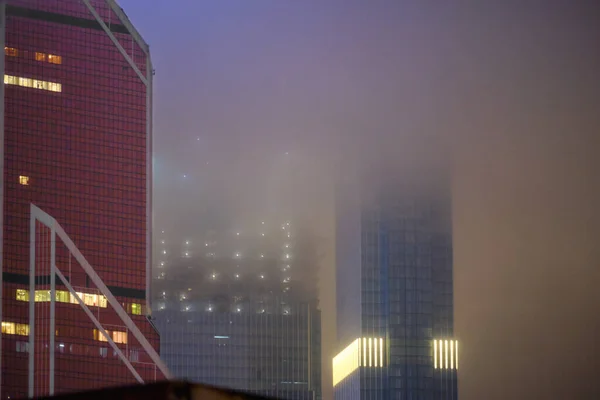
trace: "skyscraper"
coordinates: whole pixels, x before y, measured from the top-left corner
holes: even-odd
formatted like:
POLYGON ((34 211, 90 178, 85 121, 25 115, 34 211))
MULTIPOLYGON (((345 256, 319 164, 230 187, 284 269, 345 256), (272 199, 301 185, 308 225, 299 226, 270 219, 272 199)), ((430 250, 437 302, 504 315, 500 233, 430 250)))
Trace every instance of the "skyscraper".
POLYGON ((355 399, 457 399, 458 344, 453 333, 453 291, 451 203, 449 180, 426 168, 404 169, 393 163, 374 162, 355 177, 343 179, 337 189, 336 213, 337 227, 337 309, 339 352, 333 360, 333 379, 335 399, 355 399))
POLYGON ((319 399, 321 392, 321 317, 317 304, 315 247, 289 222, 255 221, 232 229, 215 230, 183 238, 175 238, 168 232, 159 236, 156 274, 153 317, 161 336, 161 354, 174 376, 182 379, 286 399, 319 399))
POLYGON ((154 348, 158 348, 158 334, 147 318, 150 275, 152 69, 148 47, 115 0, 11 0, 0 3, 0 41, 4 49, 4 57, 0 57, 0 71, 5 82, 0 88, 0 211, 2 293, 1 398, 15 398, 99 387, 137 381, 151 381, 162 377, 165 371, 154 348))

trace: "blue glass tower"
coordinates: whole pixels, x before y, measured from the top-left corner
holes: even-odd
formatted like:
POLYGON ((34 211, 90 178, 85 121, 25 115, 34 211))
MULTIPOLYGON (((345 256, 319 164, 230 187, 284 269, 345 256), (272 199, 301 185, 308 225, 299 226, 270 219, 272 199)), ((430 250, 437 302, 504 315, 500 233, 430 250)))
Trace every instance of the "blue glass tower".
POLYGON ((336 190, 337 250, 337 315, 339 352, 333 361, 333 385, 336 399, 402 400, 457 399, 457 372, 459 360, 459 343, 454 339, 453 324, 453 279, 451 201, 449 180, 424 169, 399 174, 392 168, 379 166, 359 176, 341 180, 336 190))

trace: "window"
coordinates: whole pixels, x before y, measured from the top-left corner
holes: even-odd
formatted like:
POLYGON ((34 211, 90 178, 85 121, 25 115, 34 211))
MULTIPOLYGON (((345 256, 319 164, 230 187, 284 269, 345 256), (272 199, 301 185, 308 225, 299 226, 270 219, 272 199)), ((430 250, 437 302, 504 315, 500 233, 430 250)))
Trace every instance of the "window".
MULTIPOLYGON (((93 336, 94 340, 100 341, 107 342, 107 339, 102 332, 97 329, 94 329, 93 332, 93 336)), ((109 333, 111 332, 107 331, 108 334, 111 334, 109 333)))
POLYGON ((16 344, 16 351, 18 352, 27 353, 28 351, 28 342, 17 341, 16 344))
POLYGON ((11 322, 4 322, 3 320, 2 325, 2 334, 13 335, 28 336, 29 334, 29 325, 27 324, 23 324, 11 322))
POLYGON ((32 88, 33 86, 33 79, 31 78, 19 77, 18 80, 18 84, 19 86, 32 88))
MULTIPOLYGON (((91 306, 105 308, 107 307, 107 300, 105 296, 101 295, 78 292, 76 292, 77 294, 87 306, 91 306)), ((58 302, 63 303, 79 304, 75 296, 68 291, 62 290, 56 290, 55 300, 58 302)), ((50 290, 37 290, 35 294, 35 302, 50 302, 50 290)), ((16 300, 21 301, 29 301, 29 291, 22 289, 17 289, 16 300)))
POLYGON ((46 290, 40 290, 35 292, 35 302, 49 302, 50 300, 50 291, 46 290))
MULTIPOLYGON (((112 331, 106 330, 107 334, 111 336, 112 340, 116 343, 121 344, 127 344, 128 337, 127 332, 117 331, 112 331)), ((107 342, 107 339, 101 331, 94 329, 93 332, 93 338, 98 341, 107 342)))
POLYGON ((142 315, 142 305, 137 303, 132 303, 131 306, 131 313, 134 315, 142 315))
POLYGON ((68 291, 64 291, 61 290, 57 291, 56 292, 56 301, 58 302, 65 303, 69 303, 70 301, 70 294, 68 291))
POLYGON ((45 62, 47 58, 47 55, 45 53, 35 52, 35 59, 36 61, 40 61, 45 62))
POLYGON ((19 183, 22 185, 29 185, 29 177, 27 176, 21 176, 23 175, 19 176, 19 183))
POLYGON ((16 292, 16 300, 19 301, 29 301, 29 292, 26 290, 21 289, 17 289, 16 292))
POLYGON ((52 82, 33 79, 31 78, 19 77, 8 75, 4 75, 4 83, 10 85, 14 85, 24 87, 33 88, 41 90, 45 90, 55 92, 62 92, 62 85, 59 83, 52 82))
POLYGON ((57 55, 49 54, 48 55, 48 61, 49 63, 58 64, 62 64, 62 57, 57 55))
POLYGON ((5 47, 5 55, 8 56, 13 57, 17 57, 18 55, 18 50, 15 48, 9 47, 5 47))
POLYGON ((113 331, 112 334, 113 341, 116 343, 125 344, 127 344, 127 332, 115 331, 113 331))
POLYGON ((3 320, 2 325, 2 332, 3 334, 7 334, 14 335, 16 330, 15 329, 15 323, 11 322, 4 322, 3 320))
POLYGON ((19 335, 24 336, 28 336, 29 334, 29 325, 27 324, 20 324, 16 323, 15 326, 16 334, 19 335))

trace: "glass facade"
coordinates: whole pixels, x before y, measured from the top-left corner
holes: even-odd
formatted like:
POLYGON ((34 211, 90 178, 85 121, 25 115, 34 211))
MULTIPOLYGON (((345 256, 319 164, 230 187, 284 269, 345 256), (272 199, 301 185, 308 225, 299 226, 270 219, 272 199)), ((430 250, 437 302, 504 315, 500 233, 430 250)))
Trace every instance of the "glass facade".
POLYGON ((161 355, 175 377, 201 383, 284 399, 319 399, 321 394, 321 319, 316 299, 316 275, 315 264, 310 255, 310 245, 303 245, 287 222, 268 229, 271 224, 258 222, 255 229, 208 233, 192 239, 174 241, 167 235, 161 235, 157 245, 153 319, 161 335, 161 355))
POLYGON ((2 70, 4 84, 1 90, 3 110, 1 134, 2 162, 1 186, 2 280, 2 399, 26 397, 30 392, 28 379, 29 357, 29 298, 35 298, 35 372, 34 395, 48 394, 51 379, 56 393, 135 382, 135 378, 77 301, 81 299, 106 330, 110 338, 146 381, 161 378, 160 373, 104 296, 91 280, 63 240, 56 239, 55 256, 57 269, 63 273, 73 292, 57 277, 56 314, 50 312, 50 281, 51 233, 48 227, 37 222, 35 226, 35 294, 30 291, 30 204, 34 204, 55 219, 153 346, 158 348, 158 334, 145 315, 148 281, 147 271, 151 171, 149 164, 151 122, 151 70, 148 49, 119 7, 112 1, 90 0, 88 5, 82 0, 10 0, 0 5, 4 51, 2 70), (49 320, 56 320, 54 374, 49 369, 49 320))
POLYGON ((458 344, 453 337, 453 293, 451 200, 448 182, 443 179, 419 181, 384 178, 394 176, 390 170, 366 177, 362 180, 352 178, 340 184, 338 189, 337 224, 338 333, 340 352, 334 360, 334 391, 336 399, 385 399, 401 400, 457 399, 458 344), (357 339, 360 349, 353 353, 349 348, 357 339), (381 344, 371 343, 371 338, 382 338, 381 344))

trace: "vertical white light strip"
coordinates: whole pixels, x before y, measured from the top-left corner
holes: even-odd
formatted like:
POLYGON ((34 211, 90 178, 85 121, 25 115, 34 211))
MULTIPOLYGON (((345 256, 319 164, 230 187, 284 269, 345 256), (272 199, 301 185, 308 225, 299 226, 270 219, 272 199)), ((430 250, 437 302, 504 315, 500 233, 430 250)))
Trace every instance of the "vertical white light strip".
POLYGON ((453 369, 454 369, 454 341, 451 340, 450 343, 450 368, 453 369))
POLYGON ((434 362, 434 369, 436 369, 438 368, 437 351, 437 340, 434 339, 433 342, 433 350, 434 356, 433 354, 434 362))
POLYGON ((373 342, 372 338, 368 338, 368 359, 369 367, 371 367, 373 366, 372 361, 372 342, 373 342))
POLYGON ((363 366, 367 366, 367 339, 365 338, 363 338, 363 363, 362 361, 363 366))
POLYGON ((458 341, 455 341, 455 369, 458 369, 458 341))
POLYGON ((373 347, 374 363, 374 367, 378 367, 378 343, 377 338, 374 338, 373 341, 373 347))
POLYGON ((380 358, 380 366, 383 367, 384 367, 383 349, 383 338, 379 338, 379 342, 380 358))
POLYGON ((439 366, 441 370, 443 367, 443 341, 441 340, 439 340, 439 366))
POLYGON ((363 364, 361 356, 361 346, 360 348, 361 343, 361 339, 359 338, 358 340, 357 338, 355 342, 356 346, 356 355, 358 359, 358 366, 362 368, 363 364))
POLYGON ((446 340, 444 341, 445 347, 445 369, 447 369, 449 368, 448 357, 448 340, 446 340))

